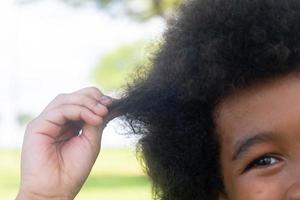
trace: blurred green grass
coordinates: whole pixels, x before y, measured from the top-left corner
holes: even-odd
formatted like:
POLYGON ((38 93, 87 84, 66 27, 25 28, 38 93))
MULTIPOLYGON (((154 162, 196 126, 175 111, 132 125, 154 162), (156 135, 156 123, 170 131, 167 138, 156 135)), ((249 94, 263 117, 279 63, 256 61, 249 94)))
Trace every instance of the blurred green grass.
MULTIPOLYGON (((78 200, 114 200, 118 199, 127 200, 151 200, 151 188, 149 180, 142 171, 140 164, 136 159, 134 150, 127 148, 129 149, 103 149, 100 154, 96 162, 88 179, 80 192, 75 199, 78 200)), ((14 150, 0 150, 0 156, 1 160, 0 165, 0 199, 5 200, 14 199, 18 191, 20 172, 20 151, 14 150)))

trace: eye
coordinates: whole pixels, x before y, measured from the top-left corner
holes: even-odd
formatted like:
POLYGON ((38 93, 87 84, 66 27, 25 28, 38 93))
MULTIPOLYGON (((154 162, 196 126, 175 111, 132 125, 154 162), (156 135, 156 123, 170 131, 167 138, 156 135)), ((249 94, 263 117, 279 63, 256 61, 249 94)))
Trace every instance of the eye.
POLYGON ((278 157, 271 155, 264 155, 254 160, 248 165, 244 171, 245 171, 249 170, 253 168, 258 168, 267 167, 275 164, 281 161, 280 160, 278 157))

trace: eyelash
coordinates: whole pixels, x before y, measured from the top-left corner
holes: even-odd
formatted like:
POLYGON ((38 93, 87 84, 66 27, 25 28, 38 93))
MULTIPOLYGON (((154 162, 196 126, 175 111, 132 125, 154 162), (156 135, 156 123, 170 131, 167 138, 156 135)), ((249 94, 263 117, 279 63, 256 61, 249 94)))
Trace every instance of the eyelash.
POLYGON ((279 162, 281 159, 273 155, 267 154, 264 155, 256 159, 249 163, 251 164, 247 165, 246 170, 245 168, 244 172, 249 170, 255 168, 267 167, 275 164, 279 162), (268 159, 269 162, 274 162, 270 164, 267 164, 259 163, 259 161, 265 162, 266 160, 264 159, 268 159), (276 161, 273 160, 275 159, 276 161))

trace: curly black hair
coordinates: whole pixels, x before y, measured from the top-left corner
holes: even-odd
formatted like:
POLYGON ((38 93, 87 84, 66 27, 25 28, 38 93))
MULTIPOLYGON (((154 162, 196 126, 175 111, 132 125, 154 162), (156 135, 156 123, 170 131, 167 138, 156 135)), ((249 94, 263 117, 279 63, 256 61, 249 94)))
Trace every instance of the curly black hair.
POLYGON ((282 76, 299 69, 300 53, 300 0, 192 0, 184 3, 179 9, 176 15, 168 22, 168 26, 159 49, 151 60, 151 66, 146 66, 135 73, 136 79, 127 85, 126 90, 121 99, 115 102, 112 106, 117 112, 123 113, 135 134, 141 135, 138 147, 142 155, 146 170, 152 181, 154 198, 164 200, 215 200, 219 194, 224 192, 222 177, 219 160, 219 142, 213 115, 215 109, 222 99, 235 91, 277 76, 282 76))

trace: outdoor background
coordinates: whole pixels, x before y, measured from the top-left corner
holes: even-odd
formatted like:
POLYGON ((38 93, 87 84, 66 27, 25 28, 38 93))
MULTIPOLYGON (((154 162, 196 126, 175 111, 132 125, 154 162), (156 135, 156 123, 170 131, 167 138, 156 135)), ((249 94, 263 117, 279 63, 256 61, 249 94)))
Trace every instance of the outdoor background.
MULTIPOLYGON (((116 98, 122 94, 122 87, 130 78, 129 74, 137 67, 147 64, 150 55, 154 53, 157 48, 166 27, 166 20, 172 16, 171 11, 177 7, 181 0, 6 0, 0 2, 0 145, 0 200, 14 199, 18 190, 20 170, 20 152, 25 126, 31 119, 38 115, 47 104, 59 93, 68 93, 85 87, 96 86, 106 94, 116 98)), ((151 200, 151 184, 145 175, 135 154, 135 144, 138 138, 129 137, 124 135, 124 129, 121 119, 115 119, 104 129, 102 150, 89 178, 76 198, 77 200, 89 199, 114 200, 118 199, 127 200, 151 200)))

